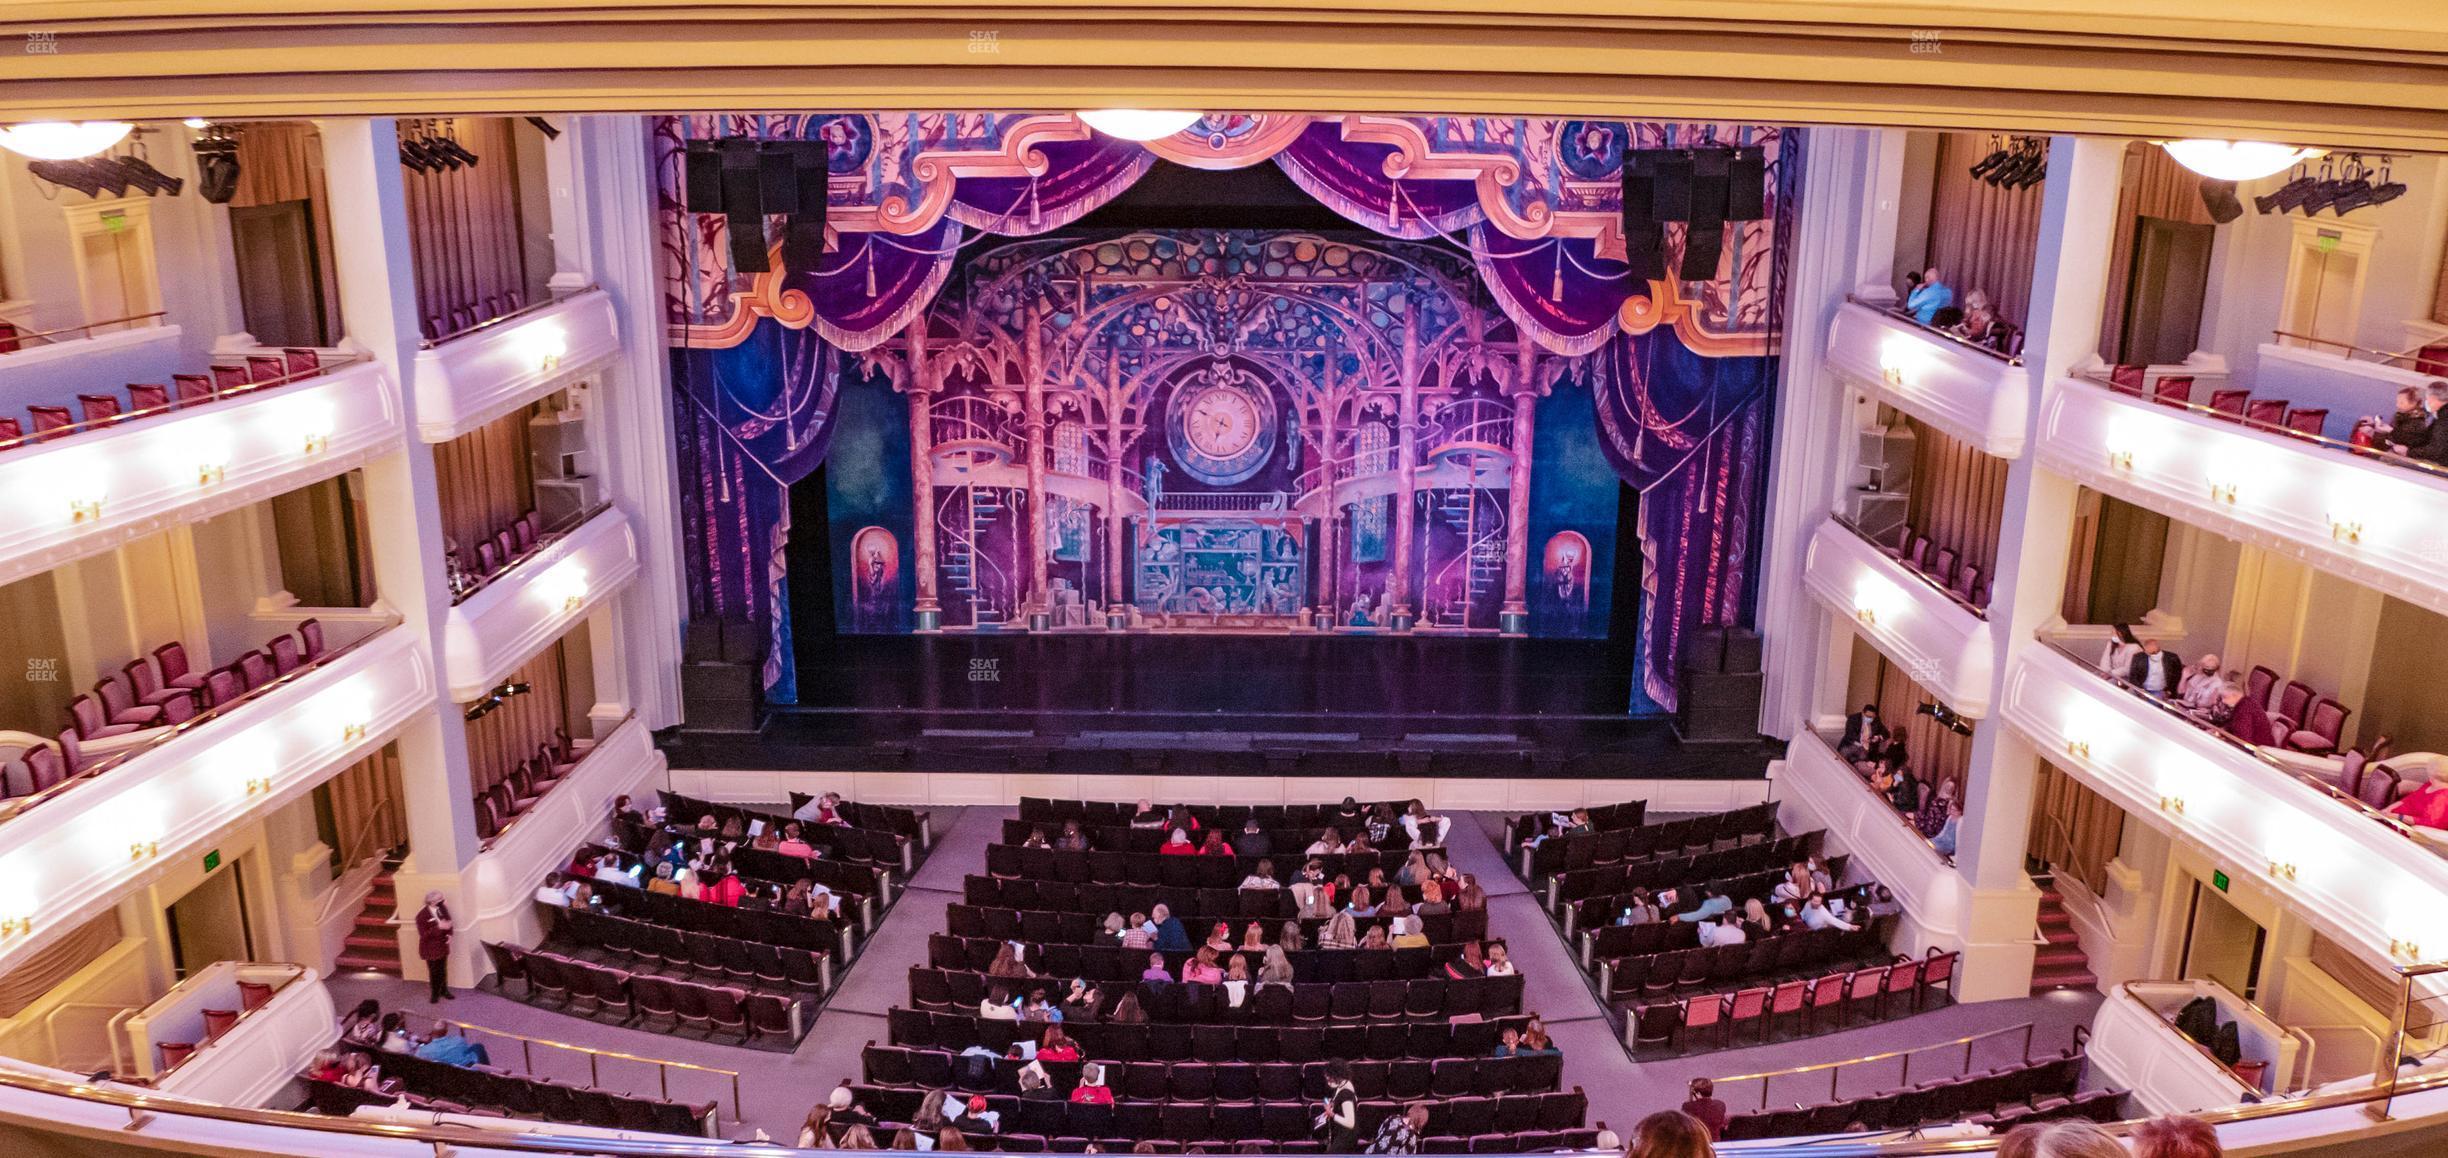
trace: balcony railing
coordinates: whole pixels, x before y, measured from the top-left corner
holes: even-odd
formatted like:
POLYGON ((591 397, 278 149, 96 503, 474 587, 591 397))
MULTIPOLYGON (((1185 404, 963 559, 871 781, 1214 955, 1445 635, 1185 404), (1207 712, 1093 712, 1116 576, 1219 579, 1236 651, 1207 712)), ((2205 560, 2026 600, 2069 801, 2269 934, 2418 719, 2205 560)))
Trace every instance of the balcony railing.
POLYGON ((2317 791, 2342 808, 2355 813, 2434 857, 2448 858, 2448 832, 2437 832, 2436 837, 2426 837, 2423 829, 2368 804, 2312 772, 2272 756, 2266 749, 2245 742, 2231 733, 2179 707, 2169 699, 2151 695, 2125 680, 2100 671, 2097 663, 2084 658, 2054 639, 2039 635, 2037 643, 2094 675, 2104 684, 2212 741, 2228 754, 2263 765, 2317 791))
POLYGON ((0 440, 0 452, 40 443, 49 443, 87 432, 120 427, 149 418, 191 411, 210 404, 323 376, 368 360, 368 355, 357 354, 337 359, 319 360, 315 368, 294 370, 275 376, 224 387, 215 382, 207 397, 179 397, 176 391, 165 405, 124 410, 105 418, 83 420, 0 440))
POLYGON ((2021 366, 2023 361, 2019 353, 2019 340, 2023 332, 2020 326, 2000 318, 1995 324, 2007 328, 2017 339, 2017 352, 2002 351, 1993 346, 1943 328, 1922 323, 1913 312, 1900 306, 1868 300, 1848 293, 1847 301, 1871 310, 1938 340, 1944 341, 2012 366, 2021 366))
MULTIPOLYGON (((1713 1079, 1720 1092, 1740 1082, 1760 1082, 1760 1112, 1767 1111, 1776 1082, 1808 1076, 1815 1087, 1819 1075, 1824 1075, 1828 1086, 1823 1102, 1842 1101, 1841 1082, 1845 1072, 1896 1061, 1898 1072, 1894 1080, 1881 1083, 1882 1088, 1901 1089, 1913 1086, 1912 1066, 1916 1056, 1960 1049, 1963 1057, 1952 1077, 1972 1073, 1975 1054, 1986 1041, 2014 1041, 2019 1037, 2020 1053, 2010 1055, 2018 1065, 2031 1063, 2036 1023, 2028 1022, 1944 1041, 1840 1060, 1713 1079)), ((2085 1035, 2081 1026, 2073 1028, 2078 1045, 2085 1035)), ((1924 1066, 1925 1082, 1929 1070, 1924 1066)), ((1778 1101, 1794 1101, 1789 1097, 1778 1101)))
POLYGON ((228 701, 203 710, 183 721, 158 727, 155 736, 90 760, 47 789, 0 802, 0 825, 5 825, 75 789, 164 746, 187 737, 241 709, 291 687, 362 648, 401 621, 395 615, 379 623, 360 638, 330 651, 228 701))
POLYGON ((2108 374, 2096 371, 2078 371, 2071 377, 2119 394, 2146 399, 2169 409, 2267 434, 2281 436, 2330 453, 2400 468, 2448 483, 2448 465, 2435 464, 2391 451, 2382 446, 2331 437, 2316 430, 2306 430, 2282 420, 2275 422, 2240 411, 2154 394, 2115 383, 2108 374))
MULTIPOLYGON (((1931 854, 1945 865, 1954 866, 1954 857, 1937 849, 1930 837, 1922 833, 1912 817, 1897 811, 1889 800, 1869 783, 1838 748, 1839 737, 1831 737, 1805 720, 1797 730, 1797 742, 1815 743, 1831 759, 1851 773, 1849 777, 1871 801, 1877 811, 1893 819, 1901 830, 1913 840, 1929 848, 1931 854)), ((1923 791, 1935 791, 1932 787, 1925 786, 1923 791)))
POLYGON ((49 345, 91 337, 114 327, 135 328, 138 323, 149 322, 157 323, 166 316, 166 311, 154 311, 117 318, 36 332, 15 332, 0 334, 0 354, 14 353, 26 347, 26 343, 49 345))
POLYGON ((519 566, 543 553, 571 532, 611 507, 608 501, 568 515, 540 531, 532 544, 514 554, 487 573, 463 572, 471 577, 464 585, 453 590, 452 605, 463 603, 513 571, 519 566))

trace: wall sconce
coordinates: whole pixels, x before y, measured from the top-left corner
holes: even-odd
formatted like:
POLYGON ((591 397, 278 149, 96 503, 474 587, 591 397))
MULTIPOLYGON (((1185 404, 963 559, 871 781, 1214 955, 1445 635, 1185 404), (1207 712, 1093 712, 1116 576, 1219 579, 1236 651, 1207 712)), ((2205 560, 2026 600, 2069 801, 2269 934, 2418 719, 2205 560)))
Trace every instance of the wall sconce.
POLYGON ((2410 960, 2418 960, 2421 956, 2419 944, 2412 940, 2392 937, 2390 944, 2390 952, 2392 956, 2410 960))
POLYGON ((98 494, 87 498, 71 498, 69 501, 72 524, 80 524, 90 521, 98 522, 102 517, 104 498, 98 494))
POLYGON ((2293 863, 2273 857, 2268 863, 2269 875, 2274 878, 2287 880, 2291 882, 2296 880, 2298 875, 2298 867, 2293 863))
POLYGON ((131 842, 131 861, 138 861, 158 855, 158 840, 145 840, 131 842))
POLYGON ((2066 744, 2066 750, 2069 755, 2078 759, 2089 760, 2091 753, 2091 748, 2088 742, 2084 740, 2068 740, 2066 744))
POLYGON ((1881 367, 1882 378, 1891 386, 1901 387, 1904 383, 1904 370, 1900 365, 1886 364, 1881 367))
POLYGON ((287 421, 304 454, 309 456, 319 455, 327 450, 335 422, 331 405, 320 399, 309 398, 294 400, 285 411, 287 421))
POLYGON ((199 488, 208 488, 224 481, 226 473, 226 464, 218 462, 199 463, 197 475, 199 488))
POLYGON ((30 933, 32 920, 29 915, 20 917, 0 918, 0 937, 22 936, 30 933))
POLYGON ((2231 482, 2221 482, 2213 480, 2208 484, 2211 501, 2232 506, 2237 502, 2238 485, 2231 482))
POLYGON ((2177 815, 2183 815, 2187 807, 2183 797, 2171 794, 2164 794, 2160 797, 2159 805, 2163 811, 2169 812, 2177 815))
POLYGON ((549 373, 558 369, 567 353, 568 345, 566 336, 555 326, 531 330, 521 341, 523 358, 533 364, 539 373, 549 373))
POLYGON ((2133 471, 2135 462, 2134 452, 2130 450, 2111 450, 2107 452, 2109 470, 2121 473, 2129 473, 2133 471))
POLYGON ((247 795, 252 796, 267 794, 271 791, 273 781, 269 775, 260 777, 250 777, 245 782, 246 791, 247 795))
POLYGON ((1855 611, 1856 618, 1864 625, 1875 626, 1877 622, 1877 615, 1875 609, 1868 607, 1858 607, 1855 611))
POLYGON ((564 562, 552 568, 539 578, 537 591, 542 601, 564 613, 576 611, 583 605, 589 592, 586 570, 574 562, 564 562))
POLYGON ((364 739, 368 731, 368 726, 363 722, 343 724, 342 733, 344 743, 355 743, 364 739))
POLYGON ((2335 515, 2329 515, 2330 530, 2333 541, 2358 545, 2365 526, 2361 521, 2344 520, 2335 515))

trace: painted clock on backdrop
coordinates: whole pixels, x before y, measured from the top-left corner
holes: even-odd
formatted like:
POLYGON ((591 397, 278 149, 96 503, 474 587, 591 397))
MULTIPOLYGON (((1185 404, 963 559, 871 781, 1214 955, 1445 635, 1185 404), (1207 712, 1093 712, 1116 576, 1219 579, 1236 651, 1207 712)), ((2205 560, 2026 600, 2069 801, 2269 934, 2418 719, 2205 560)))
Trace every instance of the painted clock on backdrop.
POLYGON ((1242 482, 1259 472, 1275 446, 1277 422, 1275 408, 1263 383, 1245 369, 1230 362, 1219 362, 1179 380, 1168 407, 1169 439, 1174 456, 1191 476, 1213 487, 1242 482))

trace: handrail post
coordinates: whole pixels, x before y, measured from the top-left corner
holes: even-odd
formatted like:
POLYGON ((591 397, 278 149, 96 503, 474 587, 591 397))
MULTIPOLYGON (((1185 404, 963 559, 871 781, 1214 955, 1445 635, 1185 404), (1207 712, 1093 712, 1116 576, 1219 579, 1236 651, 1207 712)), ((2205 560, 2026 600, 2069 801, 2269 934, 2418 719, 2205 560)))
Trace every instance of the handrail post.
POLYGON ((532 1041, 522 1037, 520 1041, 522 1053, 523 1066, 527 1074, 531 1077, 536 1073, 532 1058, 532 1041))
POLYGON ((2375 1084, 2383 1087, 2385 1091, 2380 1101, 2365 1104, 2365 1112, 2376 1121, 2393 1121, 2393 1102, 2396 1095, 2404 1042, 2411 1013, 2413 972, 2400 968, 2401 1000, 2392 1008, 2389 1041, 2385 1056, 2379 1060, 2379 1068, 2375 1075, 2375 1084))

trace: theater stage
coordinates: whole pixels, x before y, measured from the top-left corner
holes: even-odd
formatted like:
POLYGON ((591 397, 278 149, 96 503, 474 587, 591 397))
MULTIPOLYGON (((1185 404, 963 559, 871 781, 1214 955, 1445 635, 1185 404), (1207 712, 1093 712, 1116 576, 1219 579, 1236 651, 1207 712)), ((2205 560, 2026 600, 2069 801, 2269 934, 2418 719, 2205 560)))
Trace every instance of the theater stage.
POLYGON ((664 741, 674 767, 776 770, 1130 772, 1733 779, 1759 777, 1782 746, 1768 741, 1687 745, 1637 692, 1634 663, 1621 645, 1592 641, 1446 637, 987 634, 931 636, 833 636, 799 655, 799 705, 773 706, 757 734, 681 730, 664 741), (1650 714, 1627 712, 1636 699, 1650 714))

